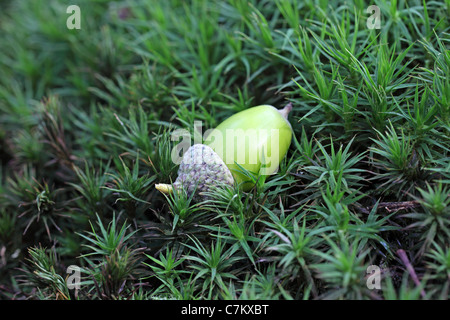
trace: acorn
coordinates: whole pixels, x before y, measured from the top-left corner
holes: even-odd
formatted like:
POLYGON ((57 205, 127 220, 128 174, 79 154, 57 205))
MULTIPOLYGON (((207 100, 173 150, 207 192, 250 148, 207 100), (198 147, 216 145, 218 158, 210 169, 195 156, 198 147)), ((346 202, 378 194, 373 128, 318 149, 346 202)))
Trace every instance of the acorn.
POLYGON ((165 184, 157 184, 155 188, 167 195, 182 187, 190 197, 194 192, 195 199, 205 199, 205 193, 212 190, 219 185, 227 185, 231 186, 236 182, 243 191, 249 191, 254 185, 254 181, 249 179, 248 172, 256 177, 260 175, 265 176, 273 174, 277 172, 279 164, 286 154, 290 145, 292 137, 292 127, 288 120, 288 115, 292 109, 292 103, 288 103, 283 109, 279 110, 270 105, 262 105, 250 108, 235 114, 224 121, 208 133, 202 144, 193 144, 183 155, 179 168, 177 178, 173 185, 165 184))

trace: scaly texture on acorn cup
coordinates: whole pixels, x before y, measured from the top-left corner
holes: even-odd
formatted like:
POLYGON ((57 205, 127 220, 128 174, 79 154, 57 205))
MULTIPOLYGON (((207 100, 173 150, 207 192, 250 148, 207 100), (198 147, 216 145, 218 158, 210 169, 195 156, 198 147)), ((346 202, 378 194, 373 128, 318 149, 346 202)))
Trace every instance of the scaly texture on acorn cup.
POLYGON ((165 184, 157 184, 155 188, 164 193, 169 194, 182 185, 190 196, 194 190, 200 195, 214 187, 219 184, 232 185, 236 181, 244 191, 250 190, 254 185, 241 171, 240 166, 256 176, 261 175, 271 175, 277 171, 280 162, 285 156, 292 140, 292 128, 288 120, 288 115, 292 108, 292 104, 290 103, 280 110, 270 105, 256 106, 240 112, 228 118, 211 131, 202 144, 196 144, 190 147, 183 156, 178 173, 178 177, 173 186, 165 184))

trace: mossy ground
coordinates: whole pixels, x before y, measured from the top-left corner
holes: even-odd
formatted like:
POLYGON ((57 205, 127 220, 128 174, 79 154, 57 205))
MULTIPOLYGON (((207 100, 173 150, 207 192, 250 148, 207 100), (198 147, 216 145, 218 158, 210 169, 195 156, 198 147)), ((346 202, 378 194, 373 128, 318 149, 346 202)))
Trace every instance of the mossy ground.
POLYGON ((449 162, 450 84, 449 16, 450 1, 371 1, 379 8, 380 29, 371 28, 377 11, 368 10, 368 1, 231 0, 227 1, 71 0, 81 11, 81 29, 67 29, 66 1, 0 0, 0 299, 440 299, 450 298, 450 166, 449 162), (214 127, 234 113, 264 103, 280 108, 290 101, 294 105, 290 117, 295 137, 278 173, 258 182, 250 192, 221 188, 206 203, 199 203, 180 193, 167 198, 154 188, 155 184, 175 181, 177 169, 170 156, 176 142, 171 140, 171 132, 180 127, 194 134, 194 121, 201 121, 205 129, 214 127), (69 265, 79 267, 82 281, 78 290, 71 288, 69 265), (379 270, 381 289, 373 288, 376 277, 379 270))

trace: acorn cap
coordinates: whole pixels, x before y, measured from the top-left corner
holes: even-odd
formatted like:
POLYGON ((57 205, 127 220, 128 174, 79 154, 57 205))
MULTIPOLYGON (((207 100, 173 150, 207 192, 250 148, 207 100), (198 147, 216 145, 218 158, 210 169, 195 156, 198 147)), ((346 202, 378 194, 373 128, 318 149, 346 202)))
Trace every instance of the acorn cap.
MULTIPOLYGON (((183 188, 190 197, 194 192, 196 193, 195 198, 200 198, 205 199, 204 193, 210 191, 214 188, 220 185, 233 185, 234 179, 229 169, 218 155, 208 146, 201 144, 195 144, 188 149, 183 156, 182 160, 179 167, 177 180, 173 183, 173 188, 175 189, 183 188)), ((171 185, 163 184, 159 184, 154 187, 160 191, 169 195, 173 190, 171 185)))

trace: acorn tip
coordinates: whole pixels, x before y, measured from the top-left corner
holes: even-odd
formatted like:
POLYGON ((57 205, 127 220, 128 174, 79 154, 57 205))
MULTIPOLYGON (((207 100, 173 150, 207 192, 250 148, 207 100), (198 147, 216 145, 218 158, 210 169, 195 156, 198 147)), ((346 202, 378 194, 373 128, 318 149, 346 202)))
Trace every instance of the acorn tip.
POLYGON ((292 102, 289 102, 283 109, 279 110, 278 110, 282 116, 286 119, 287 119, 289 114, 291 111, 293 107, 293 106, 292 102))

